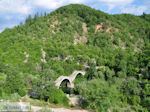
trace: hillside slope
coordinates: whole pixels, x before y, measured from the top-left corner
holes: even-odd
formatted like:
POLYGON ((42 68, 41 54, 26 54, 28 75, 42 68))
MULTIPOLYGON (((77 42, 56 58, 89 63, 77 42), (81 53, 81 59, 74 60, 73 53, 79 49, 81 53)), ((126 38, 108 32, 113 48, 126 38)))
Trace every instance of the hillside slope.
POLYGON ((64 94, 62 91, 48 86, 46 89, 42 89, 42 85, 53 85, 54 80, 61 75, 69 75, 75 70, 81 70, 86 69, 85 66, 90 66, 90 70, 88 68, 86 77, 78 84, 77 93, 86 98, 85 104, 81 105, 83 107, 89 108, 97 111, 102 110, 112 109, 113 104, 118 106, 114 109, 118 109, 125 107, 135 111, 141 110, 143 109, 148 111, 148 105, 150 104, 150 100, 148 96, 150 89, 150 85, 148 84, 150 77, 149 72, 150 74, 150 26, 149 15, 137 16, 128 14, 110 15, 83 5, 76 4, 72 4, 67 6, 62 7, 51 13, 40 16, 36 15, 32 18, 29 16, 24 24, 17 26, 12 29, 7 29, 0 34, 0 84, 4 86, 0 86, 0 95, 2 98, 16 92, 23 97, 29 90, 36 92, 36 98, 41 99, 49 98, 50 102, 67 105, 67 100, 63 103, 64 94), (92 92, 96 92, 96 88, 100 88, 104 88, 98 91, 97 96, 103 97, 99 93, 107 92, 113 94, 113 97, 109 94, 106 95, 103 103, 96 100, 95 96, 90 96, 92 92), (59 101, 54 95, 51 99, 49 91, 59 96, 59 101), (96 65, 101 68, 98 70, 96 69, 96 65), (89 104, 93 100, 94 104, 89 104), (92 91, 87 91, 86 87, 87 88, 92 91), (116 98, 115 94, 119 94, 116 98), (119 106, 118 102, 122 102, 119 106), (101 103, 102 107, 98 107, 101 103), (105 86, 98 86, 101 84, 105 86), (109 84, 114 86, 109 86, 109 84))

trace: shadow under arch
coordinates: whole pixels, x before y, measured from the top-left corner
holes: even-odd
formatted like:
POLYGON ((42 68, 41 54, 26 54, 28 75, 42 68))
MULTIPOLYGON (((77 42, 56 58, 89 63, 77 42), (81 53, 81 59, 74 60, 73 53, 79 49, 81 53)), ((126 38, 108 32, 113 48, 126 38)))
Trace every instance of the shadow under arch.
POLYGON ((82 73, 78 73, 75 78, 75 80, 81 78, 83 78, 84 77, 82 73))
POLYGON ((64 79, 61 83, 59 87, 59 89, 61 89, 64 93, 69 94, 71 94, 71 89, 72 91, 71 84, 70 80, 66 79, 64 79))

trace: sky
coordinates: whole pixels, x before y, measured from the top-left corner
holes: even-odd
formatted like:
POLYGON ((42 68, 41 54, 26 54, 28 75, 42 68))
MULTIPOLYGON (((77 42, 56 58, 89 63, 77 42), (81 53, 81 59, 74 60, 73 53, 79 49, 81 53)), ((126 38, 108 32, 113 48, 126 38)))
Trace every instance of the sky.
POLYGON ((144 12, 148 14, 150 14, 150 0, 0 0, 0 32, 1 32, 6 28, 11 28, 21 23, 22 21, 22 24, 29 15, 33 15, 38 12, 38 13, 42 13, 46 12, 49 13, 54 10, 60 7, 65 5, 72 4, 76 3, 83 4, 87 5, 98 10, 100 10, 110 14, 115 14, 128 13, 136 15, 140 15, 144 12))

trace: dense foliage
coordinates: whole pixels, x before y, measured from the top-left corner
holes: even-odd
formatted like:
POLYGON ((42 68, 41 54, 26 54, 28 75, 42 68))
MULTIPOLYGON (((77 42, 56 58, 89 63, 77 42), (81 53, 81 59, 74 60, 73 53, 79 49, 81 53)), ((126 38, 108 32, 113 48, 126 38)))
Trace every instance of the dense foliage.
POLYGON ((150 69, 150 15, 144 14, 141 16, 136 16, 128 14, 110 15, 83 5, 77 5, 75 4, 62 7, 55 11, 49 14, 45 14, 42 16, 35 15, 34 17, 29 16, 24 23, 12 29, 7 29, 0 34, 0 99, 7 99, 10 95, 18 93, 21 97, 29 93, 33 99, 35 98, 53 103, 68 106, 67 98, 62 90, 58 90, 54 85, 54 81, 61 75, 69 75, 75 70, 86 70, 86 76, 80 80, 75 82, 77 88, 75 88, 76 93, 82 96, 83 100, 81 107, 90 109, 99 112, 113 111, 118 112, 135 111, 139 112, 144 111, 150 111, 150 69))

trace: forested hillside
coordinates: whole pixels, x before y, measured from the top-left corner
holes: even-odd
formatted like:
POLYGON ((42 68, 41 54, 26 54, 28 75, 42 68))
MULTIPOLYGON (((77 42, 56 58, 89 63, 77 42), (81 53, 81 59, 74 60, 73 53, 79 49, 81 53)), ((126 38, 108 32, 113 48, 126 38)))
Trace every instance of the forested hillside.
POLYGON ((82 96, 82 102, 80 107, 99 112, 146 112, 150 111, 150 36, 150 14, 144 14, 140 16, 136 16, 128 14, 110 15, 83 5, 76 4, 72 4, 60 8, 49 14, 45 14, 41 16, 37 15, 33 17, 29 16, 24 23, 11 29, 7 29, 0 34, 0 99, 12 99, 15 97, 21 97, 27 94, 33 98, 60 105, 69 106, 67 98, 65 94, 62 90, 55 87, 54 82, 60 75, 70 75, 75 70, 86 70, 86 75, 75 82, 75 88, 73 91, 77 94, 82 96))

